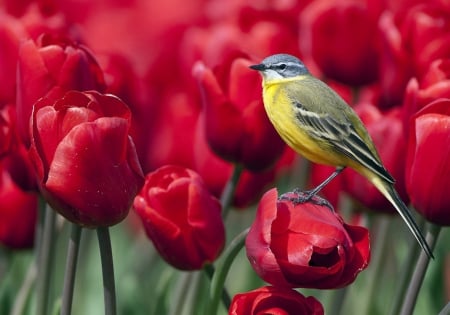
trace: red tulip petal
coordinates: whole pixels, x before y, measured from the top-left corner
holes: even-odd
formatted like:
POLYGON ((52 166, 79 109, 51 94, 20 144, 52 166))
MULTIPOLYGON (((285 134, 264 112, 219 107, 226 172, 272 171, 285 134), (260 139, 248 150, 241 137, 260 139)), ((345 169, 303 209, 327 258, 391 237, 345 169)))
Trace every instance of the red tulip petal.
POLYGON ((94 122, 78 125, 61 141, 55 152, 54 158, 50 167, 46 184, 46 189, 70 206, 74 210, 64 209, 69 217, 86 225, 110 225, 121 221, 127 214, 132 198, 137 192, 139 179, 139 175, 134 173, 125 160, 126 154, 126 145, 128 141, 128 125, 125 120, 118 118, 101 118, 94 122))

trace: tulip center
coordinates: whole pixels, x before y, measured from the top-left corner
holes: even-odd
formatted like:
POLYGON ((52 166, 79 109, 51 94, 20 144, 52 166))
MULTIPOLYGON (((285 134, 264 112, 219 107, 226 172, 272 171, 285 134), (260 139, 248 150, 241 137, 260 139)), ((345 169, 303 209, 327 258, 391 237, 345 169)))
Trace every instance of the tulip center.
POLYGON ((335 265, 339 260, 339 256, 337 247, 332 247, 329 251, 325 252, 320 252, 314 251, 309 262, 309 266, 316 267, 331 267, 335 265))

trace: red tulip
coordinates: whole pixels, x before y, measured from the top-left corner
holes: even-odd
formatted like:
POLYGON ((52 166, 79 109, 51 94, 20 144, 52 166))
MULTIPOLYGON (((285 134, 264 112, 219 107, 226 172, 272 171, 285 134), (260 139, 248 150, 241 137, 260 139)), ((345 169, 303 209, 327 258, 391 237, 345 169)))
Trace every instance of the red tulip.
POLYGON ((182 270, 192 270, 201 269, 205 264, 213 262, 221 252, 225 242, 225 230, 221 215, 221 205, 217 199, 211 195, 200 176, 192 170, 179 166, 168 165, 160 168, 153 172, 147 174, 144 186, 134 201, 134 207, 141 219, 148 236, 160 254, 170 265, 182 270))
POLYGON ((267 117, 262 103, 260 83, 260 78, 257 73, 252 73, 248 68, 252 63, 246 58, 230 58, 221 67, 217 67, 214 71, 199 63, 195 66, 194 71, 196 77, 199 82, 203 97, 204 111, 204 122, 207 141, 214 152, 226 160, 231 162, 243 164, 247 169, 255 171, 266 169, 274 164, 281 155, 285 145, 276 132, 267 117))
POLYGON ((323 315, 324 311, 323 307, 319 301, 313 297, 305 297, 298 292, 289 288, 265 286, 255 290, 248 292, 235 295, 229 309, 229 315, 251 315, 266 314, 319 315, 323 315))
POLYGON ((105 87, 104 82, 103 74, 95 59, 88 51, 85 47, 72 43, 65 39, 52 37, 48 35, 43 35, 39 40, 37 45, 31 40, 24 42, 21 46, 19 52, 19 58, 17 76, 17 97, 16 102, 17 108, 19 133, 27 145, 29 144, 29 125, 32 109, 38 99, 45 96, 52 88, 57 87, 65 91, 72 90, 92 90, 103 91, 105 87))
POLYGON ((17 249, 28 248, 32 247, 34 242, 35 228, 37 221, 37 215, 38 197, 36 194, 23 191, 12 179, 5 163, 9 158, 7 157, 1 160, 0 165, 0 243, 9 248, 17 249))
POLYGON ((425 107, 413 116, 411 123, 407 154, 406 177, 407 190, 410 196, 412 203, 419 212, 428 220, 436 224, 450 226, 450 195, 448 189, 450 185, 450 145, 450 99, 438 99, 425 107))
POLYGON ((450 46, 448 45, 450 21, 450 16, 446 5, 438 2, 422 3, 409 6, 407 10, 401 10, 395 13, 387 10, 381 16, 379 22, 382 49, 380 57, 380 82, 382 89, 383 105, 388 106, 401 104, 404 94, 404 90, 409 80, 413 77, 418 78, 419 82, 428 70, 431 63, 440 59, 447 59, 450 55, 450 46))
POLYGON ((303 54, 312 58, 326 76, 350 85, 360 86, 375 81, 377 77, 378 56, 377 37, 377 13, 370 11, 368 6, 361 1, 341 1, 337 2, 326 0, 312 1, 300 14, 300 29, 299 42, 303 54))
POLYGON ((450 98, 450 59, 438 59, 431 63, 428 69, 421 78, 412 78, 408 83, 405 93, 403 103, 403 120, 405 132, 405 136, 409 134, 410 120, 413 115, 428 104, 439 98, 450 98))
POLYGON ((388 10, 380 16, 379 23, 381 44, 380 63, 379 69, 380 97, 380 106, 386 108, 398 105, 402 100, 404 94, 404 90, 408 81, 414 74, 411 64, 412 62, 410 54, 406 51, 403 45, 402 36, 399 27, 396 23, 394 14, 388 10))
POLYGON ((353 282, 360 271, 366 268, 369 262, 370 254, 369 235, 368 230, 362 227, 345 224, 339 215, 317 199, 298 204, 288 199, 298 197, 297 193, 290 193, 279 199, 276 189, 271 189, 263 196, 259 204, 255 220, 251 227, 246 240, 247 255, 252 266, 259 276, 265 281, 276 286, 327 289, 343 287, 353 282))
POLYGON ((32 123, 30 157, 35 167, 41 189, 47 200, 55 209, 72 222, 89 227, 108 226, 116 224, 126 217, 133 200, 144 181, 143 175, 132 140, 129 134, 131 115, 127 106, 119 99, 111 95, 103 95, 97 92, 83 92, 71 91, 60 97, 54 89, 48 96, 38 101, 33 112, 32 123))
POLYGON ((422 3, 409 9, 402 23, 402 37, 405 47, 409 52, 413 58, 413 62, 412 66, 415 70, 415 75, 420 77, 428 68, 430 63, 437 59, 448 58, 450 54, 450 47, 448 44, 450 34, 449 30, 450 26, 450 15, 448 9, 448 4, 442 5, 435 3, 422 3))

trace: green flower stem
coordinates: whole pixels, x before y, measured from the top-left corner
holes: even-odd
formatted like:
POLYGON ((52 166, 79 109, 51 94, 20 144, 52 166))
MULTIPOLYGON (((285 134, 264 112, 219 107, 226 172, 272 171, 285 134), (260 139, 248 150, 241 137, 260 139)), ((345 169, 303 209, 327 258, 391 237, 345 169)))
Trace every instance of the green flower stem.
POLYGON ((35 262, 33 261, 30 265, 27 271, 25 278, 15 299, 13 306, 11 310, 10 315, 19 315, 24 314, 25 307, 27 303, 32 288, 35 283, 37 276, 37 267, 35 262))
POLYGON ((442 309, 438 315, 446 315, 450 314, 450 303, 449 301, 443 309, 442 309))
POLYGON ((232 203, 238 182, 241 175, 243 171, 243 166, 239 164, 235 164, 231 176, 226 185, 222 193, 220 201, 222 206, 222 214, 223 218, 226 218, 227 216, 232 203))
POLYGON ((200 272, 190 272, 191 276, 191 281, 189 281, 188 285, 184 293, 184 299, 180 300, 183 301, 182 306, 182 312, 176 313, 176 315, 186 315, 197 314, 201 313, 201 303, 206 293, 205 279, 204 275, 200 272))
MULTIPOLYGON (((170 305, 168 315, 179 315, 187 313, 184 311, 187 306, 189 298, 188 299, 188 294, 193 291, 193 285, 198 278, 196 272, 180 272, 178 280, 175 289, 170 296, 172 301, 177 301, 170 305)), ((157 312, 153 314, 158 314, 157 312)))
POLYGON ((330 292, 330 300, 328 306, 329 304, 328 310, 329 308, 329 315, 336 315, 341 314, 344 302, 348 292, 348 287, 343 287, 345 288, 336 289, 330 292))
MULTIPOLYGON (((218 304, 223 291, 226 278, 232 264, 235 258, 240 251, 244 246, 246 237, 248 233, 249 229, 246 229, 238 235, 232 241, 227 248, 223 254, 223 259, 219 265, 214 273, 211 283, 210 294, 210 298, 206 314, 217 314, 218 304)), ((228 309, 230 305, 224 305, 228 309)))
POLYGON ((377 306, 376 303, 377 299, 375 297, 381 290, 382 282, 378 280, 378 279, 386 267, 386 258, 389 250, 388 245, 391 240, 389 236, 389 228, 393 223, 392 219, 384 215, 380 216, 374 215, 370 221, 370 226, 371 226, 376 238, 376 243, 372 251, 372 256, 370 264, 370 271, 366 294, 367 294, 369 302, 365 304, 367 309, 362 311, 362 314, 372 314, 377 312, 376 310, 377 306))
POLYGON ((47 315, 48 313, 50 278, 50 270, 52 270, 55 238, 56 228, 55 230, 56 216, 56 212, 47 205, 44 210, 44 223, 38 251, 37 264, 37 268, 39 271, 37 276, 36 291, 36 315, 47 315))
MULTIPOLYGON (((173 278, 175 273, 175 269, 169 268, 165 268, 158 280, 156 287, 156 303, 150 307, 154 308, 150 314, 162 314, 166 313, 165 306, 165 301, 164 297, 168 295, 171 282, 173 278)), ((173 294, 170 295, 173 296, 173 294)))
POLYGON ((103 283, 104 293, 105 315, 116 315, 116 298, 115 287, 114 272, 112 252, 109 230, 109 227, 98 227, 97 230, 97 235, 99 243, 100 252, 102 269, 103 283))
POLYGON ((62 297, 61 315, 70 315, 71 313, 73 296, 77 263, 78 256, 79 250, 79 246, 81 237, 82 227, 76 224, 71 224, 71 233, 68 246, 66 264, 62 297))
MULTIPOLYGON (((400 315, 410 315, 413 311, 416 303, 417 297, 425 275, 430 259, 424 251, 421 251, 420 255, 418 260, 413 274, 405 297, 403 303, 400 315)), ((429 245, 431 250, 433 250, 436 244, 441 228, 442 227, 432 224, 431 223, 427 232, 426 239, 429 245)))
POLYGON ((12 253, 8 250, 2 247, 0 247, 0 279, 3 279, 7 273, 9 268, 11 264, 12 253))
POLYGON ((394 301, 394 305, 390 313, 392 315, 399 315, 405 295, 413 272, 415 267, 417 258, 421 249, 417 244, 416 246, 411 246, 408 252, 406 259, 402 264, 402 268, 401 277, 399 283, 400 283, 395 296, 394 301))
MULTIPOLYGON (((224 305, 228 308, 230 306, 231 302, 231 298, 229 294, 226 289, 227 288, 223 288, 222 293, 222 301, 224 305)), ((215 273, 215 269, 213 265, 209 264, 207 264, 204 268, 205 273, 206 273, 211 280, 213 279, 215 273)))

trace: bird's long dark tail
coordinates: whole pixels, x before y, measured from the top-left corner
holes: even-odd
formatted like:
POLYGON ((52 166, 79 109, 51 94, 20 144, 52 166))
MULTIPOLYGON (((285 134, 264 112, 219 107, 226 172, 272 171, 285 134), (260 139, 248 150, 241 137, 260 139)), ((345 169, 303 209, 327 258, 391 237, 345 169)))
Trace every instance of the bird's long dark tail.
POLYGON ((430 258, 434 258, 433 254, 430 248, 418 226, 408 207, 403 202, 394 188, 392 184, 387 183, 380 178, 373 178, 372 182, 377 188, 391 203, 398 212, 407 225, 409 229, 412 233, 422 248, 425 252, 430 258))

